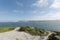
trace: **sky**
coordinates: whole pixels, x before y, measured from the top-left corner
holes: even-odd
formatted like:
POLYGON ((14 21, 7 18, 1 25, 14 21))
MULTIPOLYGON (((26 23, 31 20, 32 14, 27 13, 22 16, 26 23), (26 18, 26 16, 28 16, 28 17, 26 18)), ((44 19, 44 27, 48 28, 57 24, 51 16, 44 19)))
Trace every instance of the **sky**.
POLYGON ((60 0, 0 0, 0 22, 11 22, 12 21, 13 22, 21 20, 60 20, 60 0))

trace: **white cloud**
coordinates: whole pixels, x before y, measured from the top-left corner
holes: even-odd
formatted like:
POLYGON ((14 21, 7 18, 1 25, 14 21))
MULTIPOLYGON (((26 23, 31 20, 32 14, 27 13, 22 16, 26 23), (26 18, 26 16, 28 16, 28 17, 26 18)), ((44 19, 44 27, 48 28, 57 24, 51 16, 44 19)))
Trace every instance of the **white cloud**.
POLYGON ((30 14, 37 14, 38 11, 36 10, 31 10, 27 12, 30 14))
POLYGON ((60 0, 54 0, 53 4, 50 6, 53 8, 60 8, 60 0))
POLYGON ((44 7, 48 5, 48 0, 39 0, 37 1, 31 5, 39 7, 44 7))
POLYGON ((60 12, 51 12, 42 16, 37 16, 31 19, 34 20, 60 20, 60 12))
POLYGON ((37 11, 33 11, 34 14, 38 12, 37 11))
POLYGON ((30 11, 30 13, 35 14, 37 13, 37 10, 33 10, 35 11, 30 11))
POLYGON ((23 3, 22 3, 18 1, 16 1, 16 4, 19 6, 23 6, 23 3))
POLYGON ((39 13, 43 14, 47 11, 41 11, 39 13))
POLYGON ((55 12, 57 13, 50 13, 40 17, 42 18, 40 19, 47 20, 60 20, 60 12, 55 12))
POLYGON ((44 11, 32 10, 34 11, 30 11, 27 13, 36 14, 44 14, 46 12, 44 11))
POLYGON ((13 12, 17 12, 16 13, 20 11, 16 10, 13 10, 13 12))
POLYGON ((23 11, 19 10, 13 10, 13 12, 18 13, 25 13, 23 11))

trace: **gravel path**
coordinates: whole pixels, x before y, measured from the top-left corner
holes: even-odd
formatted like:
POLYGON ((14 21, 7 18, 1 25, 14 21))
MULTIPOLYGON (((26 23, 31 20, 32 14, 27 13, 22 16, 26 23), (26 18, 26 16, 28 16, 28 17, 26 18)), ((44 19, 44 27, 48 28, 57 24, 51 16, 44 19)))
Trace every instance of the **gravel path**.
POLYGON ((23 32, 15 31, 19 29, 19 27, 16 28, 16 29, 8 32, 0 33, 0 40, 44 40, 45 37, 35 36, 33 36, 27 33, 23 32))

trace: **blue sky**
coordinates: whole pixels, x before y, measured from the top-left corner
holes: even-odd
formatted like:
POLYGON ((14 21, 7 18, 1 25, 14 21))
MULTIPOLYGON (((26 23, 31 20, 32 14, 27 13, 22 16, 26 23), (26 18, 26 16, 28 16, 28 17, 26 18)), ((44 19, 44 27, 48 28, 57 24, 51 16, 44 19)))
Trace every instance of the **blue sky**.
POLYGON ((0 22, 4 22, 13 21, 26 20, 60 20, 60 0, 0 0, 0 22))

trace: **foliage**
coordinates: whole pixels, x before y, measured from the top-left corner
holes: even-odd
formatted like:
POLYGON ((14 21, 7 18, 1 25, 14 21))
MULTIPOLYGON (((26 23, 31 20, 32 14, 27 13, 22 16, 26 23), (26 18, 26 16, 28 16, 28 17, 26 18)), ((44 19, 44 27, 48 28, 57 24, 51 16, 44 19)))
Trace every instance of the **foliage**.
POLYGON ((48 40, 60 40, 57 38, 56 36, 55 38, 56 34, 51 34, 48 38, 48 40))
POLYGON ((28 26, 24 27, 19 27, 21 28, 17 31, 23 31, 28 33, 32 35, 41 35, 39 36, 44 35, 48 35, 48 32, 45 31, 41 29, 36 27, 31 27, 28 26))
POLYGON ((60 36, 60 32, 56 32, 55 31, 56 35, 60 36))

